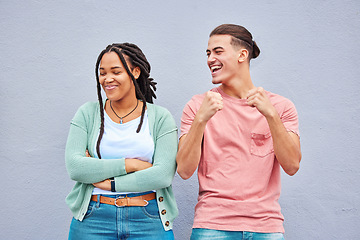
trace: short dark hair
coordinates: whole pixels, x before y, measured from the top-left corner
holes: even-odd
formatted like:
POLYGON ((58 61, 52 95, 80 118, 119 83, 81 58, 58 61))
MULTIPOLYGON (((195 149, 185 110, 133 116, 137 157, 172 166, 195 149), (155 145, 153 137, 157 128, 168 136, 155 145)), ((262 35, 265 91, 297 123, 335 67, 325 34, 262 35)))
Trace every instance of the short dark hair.
POLYGON ((252 34, 244 27, 239 25, 231 24, 222 24, 214 29, 210 34, 210 37, 214 35, 229 35, 232 37, 231 44, 235 47, 242 47, 246 48, 249 52, 250 59, 255 58, 260 54, 260 50, 256 43, 253 39, 252 34))

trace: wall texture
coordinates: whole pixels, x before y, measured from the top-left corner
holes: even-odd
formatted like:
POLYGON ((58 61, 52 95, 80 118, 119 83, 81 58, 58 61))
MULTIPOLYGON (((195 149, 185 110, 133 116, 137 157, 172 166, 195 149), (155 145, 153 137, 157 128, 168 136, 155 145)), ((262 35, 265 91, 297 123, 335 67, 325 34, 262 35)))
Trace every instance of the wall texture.
MULTIPOLYGON (((246 26, 253 34, 261 50, 259 58, 253 61, 251 66, 252 78, 256 85, 290 98, 296 105, 299 113, 303 158, 300 171, 293 177, 282 175, 283 188, 280 200, 285 218, 286 238, 290 240, 328 239, 358 239, 360 222, 360 188, 359 143, 360 129, 359 125, 360 25, 360 2, 356 0, 304 1, 238 1, 222 0, 193 1, 185 0, 134 1, 126 0, 40 1, 0 0, 0 25, 1 135, 0 139, 1 179, 0 239, 66 239, 71 215, 63 200, 74 184, 68 177, 64 164, 64 149, 70 121, 78 107, 85 102, 96 100, 94 65, 98 54, 108 43, 129 41, 136 43, 142 48, 152 65, 152 75, 158 83, 157 104, 167 107, 173 114, 179 127, 182 108, 192 95, 204 92, 212 87, 210 75, 206 65, 206 53, 208 35, 213 28, 222 23, 236 23, 246 26)), ((196 175, 185 181, 176 176, 173 184, 180 212, 175 224, 174 232, 177 240, 189 239, 198 190, 196 175)))

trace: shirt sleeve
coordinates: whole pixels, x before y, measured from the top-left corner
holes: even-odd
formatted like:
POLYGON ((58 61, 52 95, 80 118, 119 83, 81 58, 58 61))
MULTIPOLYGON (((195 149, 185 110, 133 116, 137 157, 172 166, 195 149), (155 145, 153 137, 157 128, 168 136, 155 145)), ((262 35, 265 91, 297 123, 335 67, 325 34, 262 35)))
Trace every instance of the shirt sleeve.
POLYGON ((88 148, 88 139, 91 135, 90 130, 92 128, 93 122, 88 122, 93 118, 86 117, 89 116, 86 106, 79 109, 71 122, 70 128, 65 150, 65 161, 67 170, 69 175, 72 180, 89 184, 99 182, 105 179, 124 174, 126 174, 125 167, 125 159, 106 159, 106 160, 95 158, 85 156, 85 152, 88 148))
POLYGON ((292 132, 296 134, 300 137, 299 129, 298 116, 297 111, 294 104, 289 100, 287 100, 285 106, 284 104, 284 109, 280 117, 287 131, 292 132))
POLYGON ((188 133, 194 120, 196 114, 201 105, 199 101, 199 95, 195 95, 190 101, 188 101, 183 110, 182 116, 181 118, 180 137, 180 138, 184 135, 188 133))

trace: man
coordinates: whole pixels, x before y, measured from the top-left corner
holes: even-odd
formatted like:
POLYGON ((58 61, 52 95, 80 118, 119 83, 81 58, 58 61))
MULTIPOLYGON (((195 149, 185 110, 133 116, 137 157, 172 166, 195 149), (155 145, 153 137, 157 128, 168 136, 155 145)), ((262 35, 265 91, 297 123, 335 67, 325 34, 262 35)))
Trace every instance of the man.
POLYGON ((296 110, 292 102, 285 98, 267 91, 260 87, 255 87, 252 82, 249 69, 250 59, 255 58, 259 55, 260 51, 250 32, 241 26, 230 24, 223 24, 214 29, 210 35, 207 51, 208 63, 214 84, 222 84, 204 94, 194 96, 187 104, 184 109, 181 121, 181 134, 179 142, 179 150, 177 155, 178 173, 183 179, 189 179, 198 167, 199 191, 198 202, 195 209, 195 215, 191 239, 242 239, 249 236, 253 239, 283 239, 283 219, 278 201, 281 187, 280 178, 280 165, 288 175, 293 175, 298 171, 301 158, 300 143, 298 129, 298 120, 296 110))

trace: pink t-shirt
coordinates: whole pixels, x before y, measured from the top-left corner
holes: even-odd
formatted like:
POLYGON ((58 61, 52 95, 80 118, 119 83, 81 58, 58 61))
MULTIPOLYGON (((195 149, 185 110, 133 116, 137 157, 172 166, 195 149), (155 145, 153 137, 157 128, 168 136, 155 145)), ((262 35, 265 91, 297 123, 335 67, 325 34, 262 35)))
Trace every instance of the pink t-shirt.
MULTIPOLYGON (((280 172, 280 166, 274 155, 273 144, 268 124, 264 116, 255 108, 248 106, 245 99, 237 99, 226 94, 218 87, 210 90, 222 94, 224 107, 209 120, 205 128, 201 158, 198 168, 199 191, 198 202, 195 208, 195 214, 193 228, 202 228, 233 231, 274 232, 284 232, 283 223, 284 219, 278 201, 281 189, 280 172)), ((267 92, 269 99, 276 109, 286 129, 298 134, 298 119, 296 109, 291 101, 281 96, 267 92)), ((196 113, 201 105, 205 94, 193 96, 184 108, 181 120, 181 136, 188 133, 196 113)))

